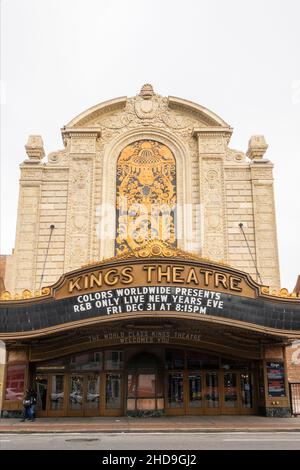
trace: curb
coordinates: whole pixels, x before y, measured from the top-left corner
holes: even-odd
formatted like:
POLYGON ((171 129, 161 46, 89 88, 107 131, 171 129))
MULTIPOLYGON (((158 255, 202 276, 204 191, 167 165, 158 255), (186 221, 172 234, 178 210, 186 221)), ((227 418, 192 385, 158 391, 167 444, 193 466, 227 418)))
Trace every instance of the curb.
POLYGON ((294 432, 300 432, 300 428, 226 428, 184 428, 171 429, 169 428, 123 428, 115 429, 111 428, 105 429, 102 428, 92 429, 83 428, 85 429, 76 428, 66 429, 39 429, 33 428, 13 429, 10 427, 7 429, 0 429, 0 434, 53 434, 84 433, 109 433, 113 434, 122 433, 185 433, 255 433, 294 432))

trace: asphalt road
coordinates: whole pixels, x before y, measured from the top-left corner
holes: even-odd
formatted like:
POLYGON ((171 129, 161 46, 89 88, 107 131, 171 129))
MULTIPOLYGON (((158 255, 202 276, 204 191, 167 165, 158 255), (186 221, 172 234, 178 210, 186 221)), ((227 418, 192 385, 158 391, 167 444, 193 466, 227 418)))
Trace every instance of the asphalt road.
POLYGON ((300 432, 249 433, 245 432, 225 433, 108 433, 36 434, 0 434, 0 450, 300 450, 300 432))

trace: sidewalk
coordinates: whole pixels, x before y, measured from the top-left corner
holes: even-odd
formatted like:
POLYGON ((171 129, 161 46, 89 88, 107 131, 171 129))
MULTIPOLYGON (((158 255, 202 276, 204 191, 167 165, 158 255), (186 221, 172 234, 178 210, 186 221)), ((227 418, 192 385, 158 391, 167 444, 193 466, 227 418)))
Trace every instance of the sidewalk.
POLYGON ((133 432, 244 432, 300 432, 300 417, 294 418, 269 418, 257 416, 177 416, 175 417, 141 418, 119 417, 75 418, 77 417, 63 418, 39 418, 33 423, 29 422, 21 423, 19 419, 0 419, 0 433, 73 433, 98 432, 113 433, 124 432, 128 433, 133 432))

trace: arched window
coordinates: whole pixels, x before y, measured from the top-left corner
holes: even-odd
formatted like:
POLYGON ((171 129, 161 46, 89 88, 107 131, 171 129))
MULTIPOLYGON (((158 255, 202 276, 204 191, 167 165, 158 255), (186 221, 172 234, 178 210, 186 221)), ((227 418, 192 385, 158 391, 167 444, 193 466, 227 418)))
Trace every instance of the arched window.
POLYGON ((126 250, 131 250, 141 247, 151 239, 160 239, 175 247, 176 243, 176 167, 174 155, 167 146, 152 140, 139 140, 127 146, 121 153, 118 159, 117 166, 116 235, 116 241, 115 250, 117 255, 126 250))

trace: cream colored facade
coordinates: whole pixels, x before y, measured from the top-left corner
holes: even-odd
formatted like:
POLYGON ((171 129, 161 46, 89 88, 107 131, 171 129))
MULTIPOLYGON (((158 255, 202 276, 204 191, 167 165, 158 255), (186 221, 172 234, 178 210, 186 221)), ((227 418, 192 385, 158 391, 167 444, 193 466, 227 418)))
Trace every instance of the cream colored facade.
POLYGON ((239 227, 242 223, 263 284, 278 289, 280 285, 273 188, 272 163, 264 157, 267 147, 263 136, 251 136, 247 152, 233 150, 228 146, 233 129, 214 113, 199 105, 183 99, 172 97, 163 97, 153 92, 150 85, 143 87, 139 95, 131 98, 123 97, 102 103, 82 113, 61 129, 64 149, 50 153, 45 159, 42 137, 30 135, 26 148, 28 158, 21 164, 21 174, 16 238, 14 254, 7 261, 5 285, 7 290, 18 294, 25 289, 35 291, 58 280, 62 273, 70 271, 90 262, 114 256, 115 231, 116 177, 117 160, 121 152, 127 145, 142 139, 154 140, 167 146, 172 152, 176 160, 178 217, 177 231, 178 247, 212 260, 222 261, 238 269, 248 272, 257 280, 254 263, 239 227), (49 244, 50 225, 55 225, 49 244))

